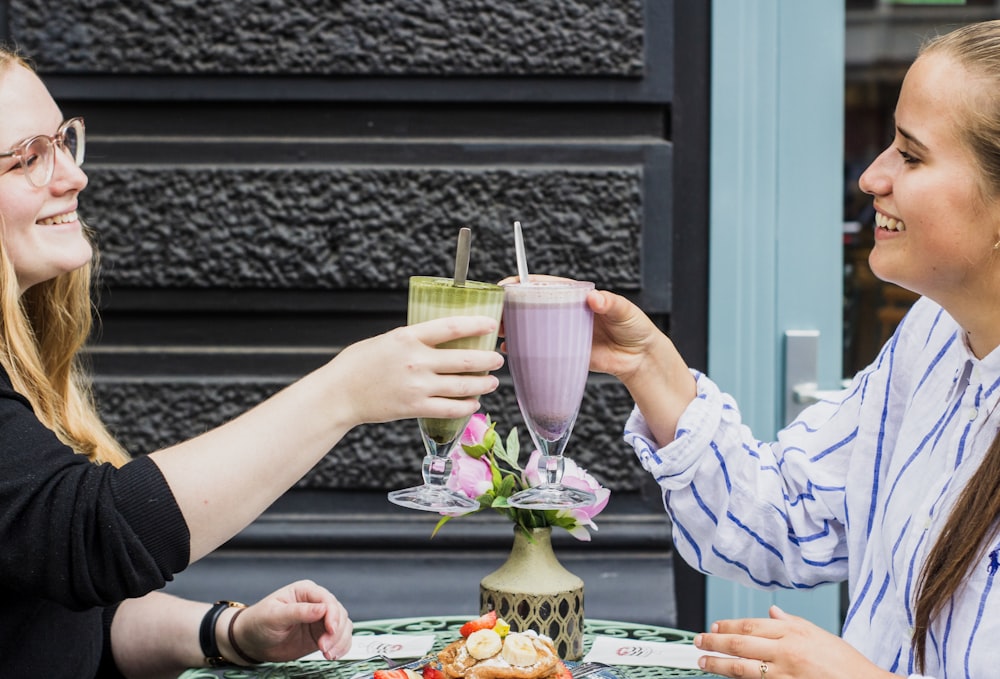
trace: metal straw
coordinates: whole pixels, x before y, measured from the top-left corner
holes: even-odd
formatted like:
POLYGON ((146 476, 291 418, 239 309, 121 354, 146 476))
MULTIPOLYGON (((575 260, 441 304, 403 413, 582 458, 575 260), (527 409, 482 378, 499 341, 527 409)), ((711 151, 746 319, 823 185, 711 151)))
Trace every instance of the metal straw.
POLYGON ((515 246, 517 266, 520 283, 525 284, 529 282, 529 276, 526 258, 524 242, 520 221, 515 221, 514 226, 515 246))
POLYGON ((455 259, 454 284, 457 287, 463 287, 466 281, 469 267, 471 244, 471 230, 466 227, 462 227, 459 232, 455 259))

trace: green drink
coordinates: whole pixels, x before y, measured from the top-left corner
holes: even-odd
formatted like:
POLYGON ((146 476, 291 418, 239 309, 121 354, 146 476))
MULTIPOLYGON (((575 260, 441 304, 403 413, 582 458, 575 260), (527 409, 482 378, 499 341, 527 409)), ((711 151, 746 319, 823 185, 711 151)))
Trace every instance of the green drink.
MULTIPOLYGON (((465 513, 479 508, 478 503, 462 494, 449 490, 446 485, 451 469, 450 451, 464 430, 469 417, 450 419, 420 418, 418 422, 426 452, 422 465, 423 485, 390 492, 388 496, 391 502, 409 508, 453 514, 465 513)), ((408 307, 408 325, 451 316, 489 316, 499 323, 503 308, 504 288, 497 285, 473 281, 456 286, 453 278, 418 276, 410 277, 408 307)), ((496 350, 497 331, 487 335, 462 338, 441 344, 438 348, 459 349, 496 350)))
MULTIPOLYGON (((492 317, 499 322, 503 307, 504 289, 497 285, 472 281, 468 281, 461 287, 455 286, 452 278, 416 276, 410 278, 408 308, 408 324, 412 325, 438 318, 461 315, 479 315, 492 317)), ((419 424, 426 437, 439 446, 449 444, 461 434, 469 418, 457 419, 420 419, 419 424)), ((439 348, 454 348, 492 350, 496 348, 497 336, 496 332, 484 336, 463 338, 442 344, 439 348)))

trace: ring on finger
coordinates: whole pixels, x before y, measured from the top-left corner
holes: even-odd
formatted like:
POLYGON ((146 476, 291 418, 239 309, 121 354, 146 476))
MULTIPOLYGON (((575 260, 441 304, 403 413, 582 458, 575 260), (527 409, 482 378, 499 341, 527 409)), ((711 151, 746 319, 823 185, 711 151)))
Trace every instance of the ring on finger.
POLYGON ((761 679, 766 679, 766 675, 768 671, 768 666, 765 662, 761 661, 760 666, 761 679))

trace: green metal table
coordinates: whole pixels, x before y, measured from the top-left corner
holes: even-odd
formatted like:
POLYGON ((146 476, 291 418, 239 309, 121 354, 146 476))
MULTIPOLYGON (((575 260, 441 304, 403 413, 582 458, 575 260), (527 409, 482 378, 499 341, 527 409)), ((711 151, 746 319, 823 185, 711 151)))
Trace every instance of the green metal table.
MULTIPOLYGON (((362 672, 371 672, 384 666, 374 663, 369 666, 350 661, 299 660, 281 663, 267 663, 251 668, 233 666, 216 668, 198 668, 185 671, 178 679, 348 679, 362 672), (350 665, 349 671, 341 673, 338 669, 350 665)), ((436 639, 430 653, 434 654, 459 637, 458 628, 470 619, 468 615, 416 618, 400 618, 357 622, 354 626, 354 635, 407 634, 434 634, 436 639)), ((690 644, 696 634, 692 632, 657 626, 586 618, 584 626, 584 652, 588 651, 595 636, 607 636, 649 641, 690 644)), ((661 667, 631 666, 615 666, 612 674, 621 679, 665 679, 675 677, 718 677, 701 671, 661 667)))

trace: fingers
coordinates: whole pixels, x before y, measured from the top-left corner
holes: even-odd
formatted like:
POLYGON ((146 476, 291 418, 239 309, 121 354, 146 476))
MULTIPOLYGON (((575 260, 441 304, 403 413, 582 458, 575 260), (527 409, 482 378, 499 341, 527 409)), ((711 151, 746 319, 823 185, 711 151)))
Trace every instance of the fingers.
POLYGON ((775 641, 782 638, 783 624, 773 619, 749 618, 717 621, 710 626, 711 632, 696 635, 694 645, 701 650, 725 655, 706 655, 699 658, 699 667, 707 672, 732 677, 755 677, 762 676, 761 665, 775 656, 775 641))
POLYGON ((638 312, 637 307, 623 296, 603 290, 595 290, 589 293, 587 300, 595 314, 607 317, 608 321, 615 323, 627 321, 638 312))
POLYGON ((804 619, 787 613, 776 605, 772 605, 769 609, 769 615, 773 620, 792 621, 804 621, 804 619))
POLYGON ((715 635, 727 635, 749 637, 758 637, 776 639, 781 637, 782 625, 773 620, 761 618, 747 618, 745 619, 723 620, 712 623, 711 632, 715 635))
POLYGON ((324 632, 317 640, 317 644, 327 659, 332 660, 339 658, 344 655, 350 650, 352 642, 353 624, 343 606, 336 602, 335 606, 328 606, 326 616, 324 620, 324 632))
POLYGON ((288 605, 282 608, 279 614, 288 626, 299 625, 313 626, 314 631, 312 635, 317 646, 327 659, 334 659, 343 655, 350 649, 353 625, 345 608, 329 590, 309 580, 302 580, 291 584, 284 589, 290 593, 288 605))
POLYGON ((754 659, 732 658, 725 658, 708 655, 700 658, 698 663, 701 670, 716 675, 739 678, 746 677, 752 679, 759 677, 763 679, 768 679, 767 673, 769 668, 766 662, 754 659))
POLYGON ((466 337, 477 337, 487 335, 498 330, 498 321, 485 316, 452 316, 423 322, 408 327, 416 333, 419 340, 430 346, 435 346, 466 337))

